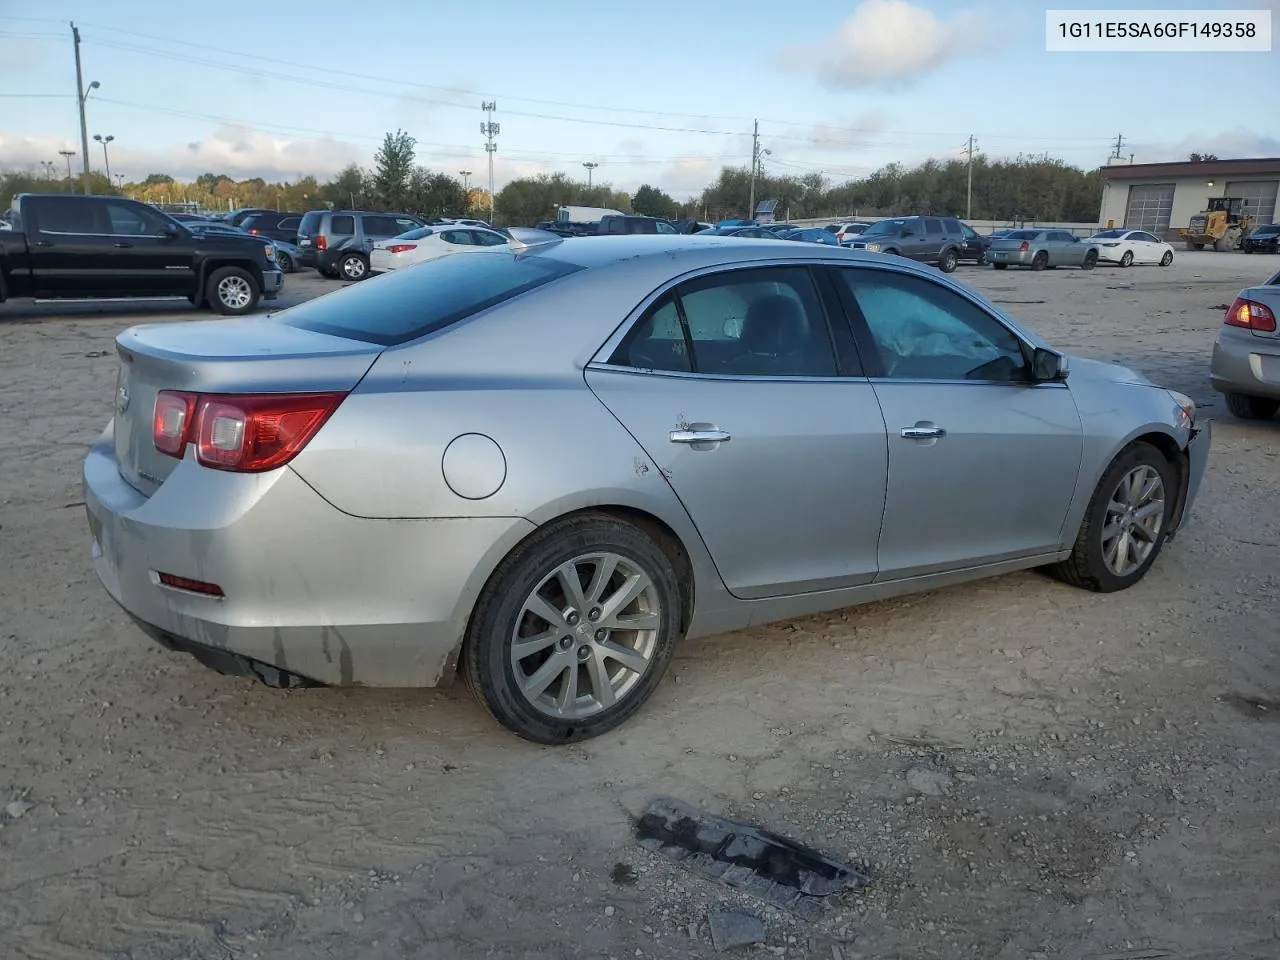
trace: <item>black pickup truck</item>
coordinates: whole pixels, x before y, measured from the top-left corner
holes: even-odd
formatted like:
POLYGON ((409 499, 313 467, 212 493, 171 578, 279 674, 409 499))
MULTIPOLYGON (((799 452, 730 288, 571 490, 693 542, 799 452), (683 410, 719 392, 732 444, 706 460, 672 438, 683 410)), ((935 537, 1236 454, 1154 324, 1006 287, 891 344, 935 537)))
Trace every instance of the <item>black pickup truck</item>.
POLYGON ((207 306, 222 314, 241 315, 253 311, 261 299, 276 299, 284 283, 272 244, 253 237, 211 233, 199 237, 156 208, 134 200, 103 196, 22 194, 15 197, 9 211, 0 217, 9 227, 0 229, 0 301, 24 298, 40 300, 78 300, 184 298, 197 306, 207 306))

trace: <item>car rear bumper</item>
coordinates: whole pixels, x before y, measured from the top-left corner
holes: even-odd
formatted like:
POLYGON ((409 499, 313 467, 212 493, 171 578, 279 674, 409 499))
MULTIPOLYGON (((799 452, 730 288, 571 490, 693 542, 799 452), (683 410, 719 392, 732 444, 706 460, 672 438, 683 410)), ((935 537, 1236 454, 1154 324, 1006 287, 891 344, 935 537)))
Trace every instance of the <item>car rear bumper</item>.
POLYGON ((987 256, 988 259, 995 263, 1013 264, 1018 265, 1030 262, 1030 253, 1027 251, 989 250, 987 256))
POLYGON ((1098 261, 1102 263, 1119 263, 1124 254, 1124 250, 1120 248, 1114 248, 1096 247, 1098 254, 1098 261))
POLYGON ((192 460, 182 462, 150 499, 126 483, 117 470, 110 427, 90 451, 83 468, 84 499, 92 536, 92 566, 109 595, 154 638, 169 648, 186 650, 216 669, 271 681, 269 674, 333 685, 422 687, 449 684, 472 604, 494 564, 535 527, 524 519, 368 520, 337 511, 288 467, 268 474, 236 474, 202 468, 192 460), (217 597, 161 585, 161 573, 219 586, 225 596, 217 597))
POLYGON ((1236 393, 1265 398, 1280 399, 1280 338, 1259 337, 1246 330, 1223 326, 1214 343, 1210 367, 1210 383, 1215 390, 1222 393, 1236 393))

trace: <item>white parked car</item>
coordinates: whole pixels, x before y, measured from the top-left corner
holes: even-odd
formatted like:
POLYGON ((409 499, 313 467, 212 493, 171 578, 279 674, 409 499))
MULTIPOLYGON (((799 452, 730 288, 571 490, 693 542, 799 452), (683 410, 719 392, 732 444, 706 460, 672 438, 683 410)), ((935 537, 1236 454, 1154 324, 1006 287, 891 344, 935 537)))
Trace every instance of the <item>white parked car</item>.
POLYGON ((1099 262, 1120 264, 1123 268, 1136 264, 1157 264, 1161 266, 1171 266, 1174 257, 1173 246, 1144 231, 1120 229, 1109 229, 1098 232, 1084 242, 1097 245, 1099 262))
POLYGON ((420 262, 455 253, 477 251, 506 244, 509 238, 494 229, 471 227, 461 227, 455 224, 424 227, 409 231, 393 238, 375 242, 371 249, 369 260, 370 271, 375 274, 388 272, 420 262))
POLYGON ((828 225, 825 229, 836 236, 838 242, 842 245, 847 245, 852 242, 853 238, 866 230, 870 224, 863 222, 842 222, 828 225))

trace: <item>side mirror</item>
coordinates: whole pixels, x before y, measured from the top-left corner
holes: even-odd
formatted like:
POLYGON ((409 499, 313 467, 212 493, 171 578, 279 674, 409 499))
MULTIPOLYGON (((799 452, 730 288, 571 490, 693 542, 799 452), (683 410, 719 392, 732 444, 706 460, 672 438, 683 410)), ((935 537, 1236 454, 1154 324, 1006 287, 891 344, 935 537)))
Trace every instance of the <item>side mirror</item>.
POLYGON ((162 236, 170 238, 175 238, 181 236, 183 229, 176 224, 166 224, 162 231, 162 236))
POLYGON ((1038 347, 1033 350, 1032 365, 1032 379, 1038 382, 1066 380, 1069 372, 1069 366, 1067 358, 1061 354, 1049 349, 1038 347))

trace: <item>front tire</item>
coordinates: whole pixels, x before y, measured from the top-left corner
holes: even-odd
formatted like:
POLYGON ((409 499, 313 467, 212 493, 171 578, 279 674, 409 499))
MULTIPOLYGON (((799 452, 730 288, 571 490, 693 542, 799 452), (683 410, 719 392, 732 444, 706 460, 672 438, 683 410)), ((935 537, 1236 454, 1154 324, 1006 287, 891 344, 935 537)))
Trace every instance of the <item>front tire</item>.
POLYGON ((988 261, 987 251, 983 248, 979 253, 975 261, 975 265, 981 267, 987 265, 988 261))
POLYGON ((1125 268, 1132 266, 1134 259, 1132 251, 1125 251, 1119 262, 1120 267, 1125 268))
POLYGON ((1171 265, 1174 258, 1172 250, 1166 251, 1159 263, 1160 267, 1167 267, 1171 265))
POLYGON ((248 314, 257 307, 261 294, 260 285, 249 271, 239 267, 223 267, 213 272, 206 283, 206 297, 208 302, 216 312, 223 315, 238 316, 248 314))
POLYGON ((482 591, 470 621, 462 655, 462 674, 476 698, 500 724, 528 741, 545 744, 561 744, 596 737, 624 722, 642 707, 661 681, 681 633, 682 595, 676 570, 670 557, 649 534, 634 525, 605 514, 583 514, 545 527, 518 546, 499 566, 482 591))
POLYGON ((361 254, 347 254, 338 263, 338 272, 341 279, 354 282, 366 279, 369 271, 368 262, 361 254))
POLYGON ((1090 502, 1070 556, 1065 560, 1048 568, 1052 575, 1071 585, 1098 592, 1114 592, 1128 588, 1142 579, 1162 549, 1178 486, 1174 468, 1158 449, 1146 442, 1137 442, 1121 452, 1102 476, 1090 502))
POLYGON ((943 253, 939 261, 938 266, 939 270, 944 273, 952 273, 956 270, 958 262, 956 250, 950 249, 943 253))
POLYGON ((296 266, 290 255, 282 251, 277 253, 277 262, 283 272, 290 275, 296 271, 296 266))
POLYGON ((1280 409, 1280 400, 1254 396, 1238 393, 1228 393, 1226 397, 1229 410, 1238 418, 1250 420, 1267 420, 1275 416, 1280 409))

